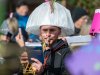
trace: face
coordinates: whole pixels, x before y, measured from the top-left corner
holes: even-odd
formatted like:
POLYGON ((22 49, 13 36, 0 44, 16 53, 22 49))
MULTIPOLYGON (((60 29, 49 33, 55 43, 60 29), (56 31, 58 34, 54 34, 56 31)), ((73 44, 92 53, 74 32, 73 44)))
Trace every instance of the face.
POLYGON ((75 26, 78 28, 81 28, 82 26, 82 25, 86 24, 88 20, 88 16, 82 16, 79 20, 75 22, 75 26))
POLYGON ((27 5, 23 5, 21 6, 16 8, 16 12, 20 15, 23 16, 27 15, 27 14, 29 10, 27 5))
POLYGON ((45 26, 41 26, 40 29, 40 35, 42 39, 42 41, 46 43, 46 44, 50 46, 51 45, 58 39, 58 37, 61 33, 61 29, 55 26, 49 26, 43 25, 45 26))

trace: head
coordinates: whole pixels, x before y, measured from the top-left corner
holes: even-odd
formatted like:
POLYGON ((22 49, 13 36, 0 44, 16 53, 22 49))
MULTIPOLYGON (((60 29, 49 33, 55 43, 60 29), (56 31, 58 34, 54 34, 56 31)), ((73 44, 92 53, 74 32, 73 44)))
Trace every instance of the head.
POLYGON ((9 18, 7 19, 7 23, 11 33, 14 34, 16 34, 18 31, 18 23, 16 19, 17 18, 12 17, 14 18, 9 18))
POLYGON ((42 40, 42 41, 51 46, 58 38, 58 37, 61 33, 61 28, 60 28, 56 26, 54 26, 44 25, 40 27, 40 36, 42 40))
POLYGON ((29 10, 28 5, 25 1, 21 0, 19 0, 17 4, 16 5, 16 10, 17 14, 22 15, 20 16, 24 16, 27 15, 29 10))
POLYGON ((76 8, 74 9, 73 9, 71 13, 72 17, 73 20, 76 28, 81 29, 82 25, 85 25, 83 24, 87 23, 88 19, 88 15, 86 10, 82 8, 76 8))

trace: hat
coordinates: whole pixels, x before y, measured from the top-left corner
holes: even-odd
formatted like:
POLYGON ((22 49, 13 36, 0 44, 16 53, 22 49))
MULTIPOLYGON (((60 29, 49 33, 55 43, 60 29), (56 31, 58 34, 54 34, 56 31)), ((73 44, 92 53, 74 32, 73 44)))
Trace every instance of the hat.
POLYGON ((72 17, 73 21, 74 22, 75 22, 83 16, 88 15, 88 14, 85 9, 77 7, 78 8, 73 9, 71 12, 72 17))
POLYGON ((70 35, 74 33, 74 26, 71 16, 70 11, 63 6, 56 2, 53 3, 54 9, 54 10, 52 13, 50 7, 50 2, 46 2, 44 3, 43 3, 35 9, 29 17, 26 27, 26 31, 30 33, 32 33, 38 35, 39 34, 39 30, 40 26, 44 25, 55 26, 60 27, 62 31, 63 35, 65 32, 65 35, 70 35))

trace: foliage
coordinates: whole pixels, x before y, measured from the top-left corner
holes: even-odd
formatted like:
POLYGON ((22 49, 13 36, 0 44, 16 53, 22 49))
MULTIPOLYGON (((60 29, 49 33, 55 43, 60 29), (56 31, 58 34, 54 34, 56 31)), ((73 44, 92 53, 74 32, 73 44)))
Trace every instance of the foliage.
POLYGON ((77 7, 82 7, 88 11, 90 17, 92 17, 95 10, 95 9, 100 8, 100 0, 66 0, 67 4, 67 7, 72 7, 70 8, 77 7))

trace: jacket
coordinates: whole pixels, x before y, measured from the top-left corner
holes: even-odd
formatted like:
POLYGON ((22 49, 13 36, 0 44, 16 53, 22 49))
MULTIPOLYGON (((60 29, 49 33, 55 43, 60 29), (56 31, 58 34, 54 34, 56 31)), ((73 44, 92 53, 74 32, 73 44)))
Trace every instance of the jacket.
POLYGON ((65 57, 68 57, 71 53, 70 49, 69 48, 67 43, 66 43, 62 40, 57 40, 53 45, 51 49, 45 51, 44 53, 44 57, 48 56, 48 58, 46 62, 46 65, 44 66, 46 66, 42 75, 70 75, 70 74, 66 68, 65 70, 64 61, 65 57))

